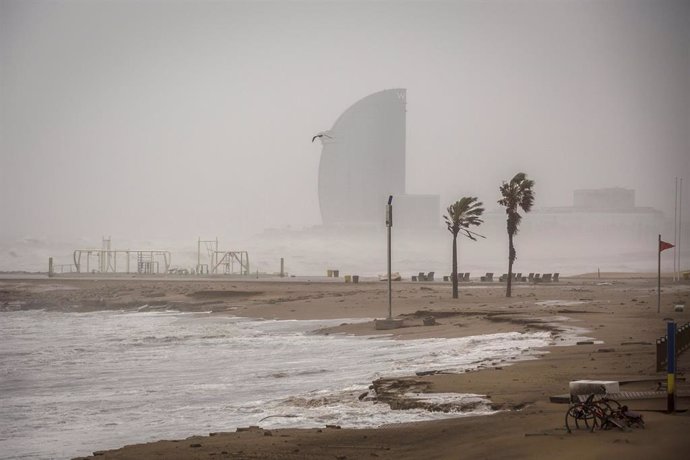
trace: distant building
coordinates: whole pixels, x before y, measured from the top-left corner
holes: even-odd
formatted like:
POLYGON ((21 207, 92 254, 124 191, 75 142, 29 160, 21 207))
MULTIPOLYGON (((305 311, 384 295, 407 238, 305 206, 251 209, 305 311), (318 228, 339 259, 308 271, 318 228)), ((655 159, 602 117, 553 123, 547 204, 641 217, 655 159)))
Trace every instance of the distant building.
POLYGON ((384 207, 389 195, 394 195, 394 224, 410 227, 440 225, 440 198, 436 195, 409 195, 405 194, 406 156, 406 89, 389 89, 372 94, 356 102, 338 118, 331 129, 323 132, 319 138, 323 145, 320 162, 318 183, 319 201, 322 220, 325 225, 341 224, 348 225, 371 225, 382 224, 384 219, 384 207))
POLYGON ((573 192, 573 206, 538 208, 525 219, 522 226, 525 230, 543 233, 557 233, 593 236, 602 239, 610 238, 624 240, 634 238, 645 240, 652 238, 658 233, 663 225, 663 213, 651 207, 640 207, 635 205, 635 190, 620 188, 602 188, 604 189, 577 190, 573 192))
POLYGON ((582 190, 575 190, 573 196, 573 204, 575 209, 593 211, 593 210, 612 211, 630 211, 635 210, 635 191, 631 189, 617 188, 603 188, 605 189, 582 190))

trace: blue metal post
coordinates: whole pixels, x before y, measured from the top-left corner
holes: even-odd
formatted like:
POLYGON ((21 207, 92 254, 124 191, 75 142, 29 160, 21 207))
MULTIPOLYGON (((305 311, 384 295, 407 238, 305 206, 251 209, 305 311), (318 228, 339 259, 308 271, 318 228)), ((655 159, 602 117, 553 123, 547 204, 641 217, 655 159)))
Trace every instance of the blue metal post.
POLYGON ((674 321, 669 321, 667 324, 667 335, 668 339, 667 344, 667 399, 667 410, 671 413, 675 411, 675 389, 676 355, 676 325, 674 321))

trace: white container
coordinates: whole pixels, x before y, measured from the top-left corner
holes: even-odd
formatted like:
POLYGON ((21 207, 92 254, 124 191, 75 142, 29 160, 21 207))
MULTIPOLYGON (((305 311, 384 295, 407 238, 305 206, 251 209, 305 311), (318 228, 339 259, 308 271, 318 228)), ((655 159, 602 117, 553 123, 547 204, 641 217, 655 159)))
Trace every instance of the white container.
POLYGON ((583 380, 569 382, 570 395, 604 394, 619 393, 620 391, 620 386, 618 381, 583 380))

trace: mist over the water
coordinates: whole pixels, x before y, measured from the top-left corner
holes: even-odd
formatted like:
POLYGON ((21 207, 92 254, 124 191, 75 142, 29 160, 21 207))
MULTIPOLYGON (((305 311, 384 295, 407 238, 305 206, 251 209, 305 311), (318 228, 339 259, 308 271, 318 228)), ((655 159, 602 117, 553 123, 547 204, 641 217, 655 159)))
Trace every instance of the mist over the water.
MULTIPOLYGON (((656 234, 673 239, 674 177, 685 177, 683 250, 688 254, 690 204, 690 2, 681 0, 572 2, 521 1, 451 2, 114 2, 2 0, 0 12, 0 269, 45 270, 48 255, 68 264, 72 249, 101 246, 100 236, 112 236, 115 248, 162 248, 174 251, 173 265, 194 265, 197 238, 220 238, 222 247, 249 251, 258 270, 276 272, 282 255, 292 273, 320 274, 328 267, 374 274, 385 270, 385 235, 375 229, 365 236, 332 236, 321 229, 317 189, 320 144, 310 142, 313 134, 330 128, 343 111, 363 96, 388 88, 407 88, 407 192, 440 195, 443 208, 463 195, 479 196, 489 211, 497 209, 498 185, 523 170, 536 182, 535 213, 526 216, 517 243, 519 271, 654 270, 656 234), (597 233, 555 223, 529 228, 541 208, 572 205, 572 190, 610 187, 635 189, 637 206, 649 206, 664 212, 657 224, 640 233, 616 232, 616 216, 601 216, 613 222, 597 233)), ((394 262, 401 271, 449 271, 450 236, 440 225, 438 229, 411 236, 397 230, 394 262)), ((461 263, 470 271, 504 271, 508 245, 499 217, 487 218, 487 241, 461 243, 461 263)))

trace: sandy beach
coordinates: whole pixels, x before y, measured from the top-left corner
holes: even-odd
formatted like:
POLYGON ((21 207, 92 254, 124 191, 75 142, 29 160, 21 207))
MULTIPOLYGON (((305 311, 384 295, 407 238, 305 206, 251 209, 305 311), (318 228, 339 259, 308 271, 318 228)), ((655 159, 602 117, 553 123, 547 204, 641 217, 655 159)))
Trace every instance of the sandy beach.
MULTIPOLYGON (((461 283, 459 299, 452 299, 450 282, 413 283, 404 281, 394 283, 394 316, 404 320, 405 327, 391 331, 376 331, 372 322, 346 324, 318 332, 325 334, 341 333, 360 335, 393 334, 392 340, 462 337, 501 332, 550 331, 555 345, 545 348, 539 359, 487 366, 480 370, 459 374, 441 373, 376 381, 380 402, 406 408, 405 391, 475 393, 489 396, 495 415, 386 426, 375 429, 350 429, 335 427, 266 430, 258 426, 227 433, 205 433, 183 440, 164 440, 93 454, 96 459, 181 458, 353 459, 360 458, 609 458, 622 455, 626 458, 667 458, 690 445, 686 434, 690 432, 689 397, 679 397, 677 414, 665 414, 666 398, 630 400, 625 403, 645 416, 646 429, 566 433, 563 422, 567 405, 549 402, 551 396, 567 393, 569 381, 581 379, 619 380, 623 391, 652 391, 666 382, 666 372, 656 372, 655 340, 664 334, 668 317, 680 324, 690 321, 690 283, 663 279, 661 313, 657 313, 654 275, 605 273, 566 278, 555 284, 516 284, 511 298, 505 298, 505 286, 500 283, 461 283), (594 340, 584 344, 567 343, 573 327, 587 330, 579 333, 594 340), (673 312, 675 304, 686 304, 685 312, 673 312), (432 317, 437 324, 425 326, 422 319, 432 317)), ((130 309, 153 311, 162 308, 269 319, 383 318, 387 313, 386 283, 364 282, 353 284, 321 278, 272 280, 163 278, 159 279, 122 278, 112 279, 69 278, 0 280, 0 310, 43 309, 71 312, 130 309)), ((678 393, 688 396, 690 387, 683 378, 690 365, 689 352, 679 358, 678 393)))

